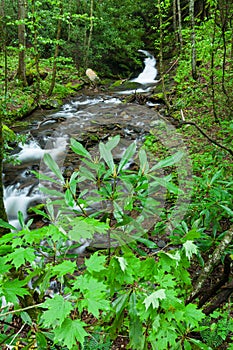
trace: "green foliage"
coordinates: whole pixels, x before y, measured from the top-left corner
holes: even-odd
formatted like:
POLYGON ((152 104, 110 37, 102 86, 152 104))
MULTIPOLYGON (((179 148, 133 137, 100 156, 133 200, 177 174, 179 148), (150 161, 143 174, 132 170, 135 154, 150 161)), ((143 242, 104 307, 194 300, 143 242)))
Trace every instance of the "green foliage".
MULTIPOLYGON (((129 338, 129 348, 137 350, 151 348, 165 350, 170 347, 175 349, 184 346, 189 349, 194 343, 197 349, 209 349, 203 342, 193 339, 191 333, 202 330, 202 323, 205 316, 194 304, 185 302, 191 290, 191 280, 188 272, 193 256, 198 253, 198 248, 188 236, 181 245, 168 250, 158 250, 153 254, 142 258, 134 254, 129 245, 123 240, 123 236, 113 235, 116 245, 111 250, 111 255, 107 255, 105 251, 94 253, 80 264, 78 257, 80 253, 79 247, 85 239, 95 240, 96 235, 102 235, 108 240, 118 227, 123 228, 125 236, 133 230, 139 239, 142 234, 139 224, 133 225, 130 214, 139 207, 138 201, 145 204, 145 197, 150 196, 147 179, 153 174, 152 170, 176 164, 182 155, 178 153, 172 157, 167 158, 150 167, 145 150, 140 150, 138 154, 139 164, 137 170, 129 170, 126 166, 131 158, 137 155, 134 142, 126 149, 119 163, 115 163, 113 156, 114 149, 121 139, 117 136, 112 138, 105 144, 99 143, 100 159, 95 158, 79 143, 72 138, 71 148, 81 157, 82 163, 78 171, 65 181, 62 173, 52 158, 46 154, 45 163, 54 172, 53 184, 62 184, 63 192, 53 190, 56 194, 56 200, 47 201, 47 212, 43 213, 39 208, 34 210, 43 215, 52 223, 39 229, 30 230, 29 225, 25 225, 22 231, 9 233, 0 238, 1 260, 0 296, 5 297, 6 302, 14 304, 13 312, 11 304, 7 305, 0 315, 4 322, 16 311, 23 322, 33 326, 27 336, 19 333, 16 337, 11 336, 12 346, 21 341, 29 345, 34 337, 42 349, 54 344, 58 348, 67 349, 82 348, 90 349, 88 341, 92 339, 94 349, 106 349, 103 339, 109 346, 120 333, 129 338), (91 185, 88 192, 80 186, 86 180, 98 186, 92 192, 91 185), (104 200, 114 204, 108 207, 106 220, 106 210, 99 209, 99 205, 104 200), (129 192, 125 200, 117 201, 127 189, 129 192), (88 210, 95 202, 97 210, 88 210), (67 245, 67 238, 73 240, 67 245), (128 212, 123 215, 126 207, 128 212)), ((164 185, 169 188, 169 182, 164 181, 164 185)), ((157 182, 154 174, 153 181, 157 182)))
POLYGON ((233 322, 232 318, 229 317, 229 311, 227 310, 224 312, 216 311, 208 317, 203 321, 203 325, 207 325, 207 328, 201 331, 201 334, 202 338, 207 345, 212 347, 215 349, 219 348, 219 346, 223 344, 229 334, 232 333, 233 329, 233 322))

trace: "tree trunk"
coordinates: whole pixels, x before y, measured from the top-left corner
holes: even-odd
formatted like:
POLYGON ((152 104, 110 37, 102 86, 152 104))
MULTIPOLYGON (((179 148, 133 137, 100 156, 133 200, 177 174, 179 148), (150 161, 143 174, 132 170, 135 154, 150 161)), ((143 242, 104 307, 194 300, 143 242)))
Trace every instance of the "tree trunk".
POLYGON ((18 19, 20 22, 18 25, 18 38, 19 44, 18 65, 18 78, 22 81, 24 86, 27 86, 26 73, 25 53, 26 51, 26 39, 25 34, 26 36, 25 21, 25 15, 26 11, 25 9, 26 7, 25 0, 18 0, 18 19))
POLYGON ((51 96, 54 88, 55 87, 55 83, 57 70, 57 60, 59 53, 59 42, 61 34, 62 21, 63 7, 62 2, 60 2, 60 10, 57 27, 57 32, 56 39, 55 50, 53 59, 52 78, 50 87, 48 92, 48 96, 51 96))
POLYGON ((181 9, 180 0, 177 0, 177 4, 178 16, 178 35, 180 44, 180 48, 182 51, 183 45, 182 29, 182 20, 181 9))
POLYGON ((194 0, 190 0, 189 5, 190 20, 191 28, 191 48, 192 46, 191 54, 192 76, 195 81, 197 78, 196 59, 196 51, 195 32, 195 27, 194 8, 194 0))
POLYGON ((36 70, 36 85, 35 83, 36 96, 35 101, 36 105, 39 105, 40 103, 40 79, 39 64, 38 39, 38 25, 36 21, 35 4, 35 0, 32 0, 32 28, 33 41, 34 55, 36 70))
POLYGON ((162 87, 163 97, 166 105, 169 110, 171 107, 169 102, 167 96, 165 85, 164 75, 163 58, 163 31, 164 27, 163 20, 163 12, 161 6, 161 0, 158 0, 158 6, 157 4, 158 9, 159 21, 159 27, 160 43, 159 62, 159 66, 160 70, 162 87))
POLYGON ((92 36, 93 28, 93 16, 94 4, 94 0, 91 0, 90 7, 90 26, 87 42, 85 57, 85 66, 87 69, 88 63, 89 53, 90 49, 92 36))

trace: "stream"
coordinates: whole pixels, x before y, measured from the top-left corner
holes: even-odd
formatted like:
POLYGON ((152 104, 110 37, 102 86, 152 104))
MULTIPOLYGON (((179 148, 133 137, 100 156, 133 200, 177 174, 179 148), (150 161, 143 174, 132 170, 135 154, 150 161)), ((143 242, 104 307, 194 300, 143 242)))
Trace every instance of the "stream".
MULTIPOLYGON (((155 86, 157 73, 155 58, 146 51, 140 50, 146 57, 144 61, 145 67, 141 74, 130 81, 138 83, 136 90, 116 91, 112 93, 81 94, 62 106, 59 111, 45 112, 37 111, 25 120, 30 123, 26 130, 21 128, 19 132, 28 133, 28 142, 18 147, 14 155, 20 161, 19 165, 4 164, 3 176, 4 188, 4 201, 8 217, 9 223, 17 229, 21 228, 18 218, 18 212, 21 211, 25 222, 28 218, 28 208, 44 201, 38 187, 38 181, 32 171, 42 171, 42 158, 47 152, 55 159, 62 172, 69 175, 74 171, 78 161, 73 159, 69 147, 69 141, 71 137, 82 143, 88 149, 97 147, 99 141, 105 142, 111 137, 117 135, 122 137, 114 157, 120 159, 123 152, 134 141, 139 148, 146 136, 152 128, 160 125, 162 118, 151 105, 143 105, 123 103, 123 96, 133 92, 138 93, 147 92, 155 86)), ((175 149, 177 144, 171 145, 175 149)), ((164 137, 162 142, 166 143, 164 137)))

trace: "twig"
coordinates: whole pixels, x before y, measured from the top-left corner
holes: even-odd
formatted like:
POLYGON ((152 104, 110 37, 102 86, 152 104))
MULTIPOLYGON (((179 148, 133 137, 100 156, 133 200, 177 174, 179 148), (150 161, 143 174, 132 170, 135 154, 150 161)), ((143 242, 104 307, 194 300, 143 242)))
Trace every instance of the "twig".
MULTIPOLYGON (((177 63, 179 59, 178 57, 172 64, 170 68, 169 66, 169 69, 164 73, 162 74, 164 75, 168 74, 177 63)), ((162 80, 162 78, 161 78, 157 81, 156 82, 156 83, 160 83, 162 80)))
POLYGON ((34 305, 32 305, 28 306, 24 308, 14 310, 10 311, 9 311, 5 313, 0 314, 0 317, 6 316, 10 314, 16 313, 24 311, 38 307, 42 306, 44 304, 42 303, 34 305))
POLYGON ((198 131, 212 143, 221 148, 225 150, 233 156, 233 150, 230 149, 216 141, 211 138, 197 125, 195 124, 197 123, 192 122, 180 121, 180 125, 191 125, 195 126, 198 131))
POLYGON ((11 341, 9 345, 6 345, 7 347, 11 349, 12 348, 11 345, 14 341, 16 338, 21 332, 25 326, 27 324, 24 323, 20 329, 14 336, 11 341))

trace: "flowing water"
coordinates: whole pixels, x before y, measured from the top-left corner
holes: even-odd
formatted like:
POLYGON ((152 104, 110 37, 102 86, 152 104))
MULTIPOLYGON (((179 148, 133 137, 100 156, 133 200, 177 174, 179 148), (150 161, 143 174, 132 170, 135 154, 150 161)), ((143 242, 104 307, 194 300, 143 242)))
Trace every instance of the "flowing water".
MULTIPOLYGON (((140 144, 152 126, 159 122, 160 118, 156 112, 147 106, 141 106, 134 104, 126 104, 122 102, 122 96, 116 92, 113 94, 98 94, 89 96, 83 94, 63 105, 59 111, 47 113, 46 117, 37 112, 26 119, 31 124, 27 129, 20 132, 28 133, 29 137, 28 142, 24 145, 20 145, 14 156, 20 161, 20 164, 15 166, 4 164, 4 172, 3 176, 4 186, 4 200, 9 222, 19 230, 18 212, 21 211, 25 221, 28 215, 27 211, 29 207, 43 201, 43 199, 38 187, 38 181, 32 171, 42 170, 42 165, 41 160, 47 152, 54 158, 63 172, 72 172, 75 168, 75 162, 70 154, 69 147, 69 139, 72 137, 83 143, 87 147, 95 147, 97 140, 105 141, 111 136, 118 134, 121 136, 121 142, 115 158, 120 157, 125 148, 133 141, 140 144)), ((140 50, 146 56, 144 70, 138 77, 132 80, 142 86, 137 91, 148 91, 156 82, 157 69, 155 67, 156 61, 154 57, 146 51, 140 50)))

